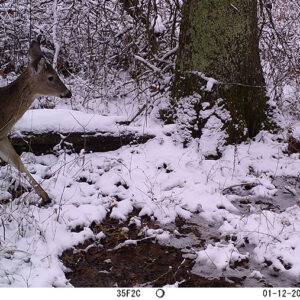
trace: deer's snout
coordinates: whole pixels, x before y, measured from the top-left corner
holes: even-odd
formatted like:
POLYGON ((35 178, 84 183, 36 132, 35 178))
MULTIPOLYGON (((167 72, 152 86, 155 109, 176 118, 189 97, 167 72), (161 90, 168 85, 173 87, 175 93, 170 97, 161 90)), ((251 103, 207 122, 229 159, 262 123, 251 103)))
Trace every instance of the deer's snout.
POLYGON ((61 95, 60 98, 71 98, 72 96, 72 94, 70 90, 67 90, 67 92, 61 95))

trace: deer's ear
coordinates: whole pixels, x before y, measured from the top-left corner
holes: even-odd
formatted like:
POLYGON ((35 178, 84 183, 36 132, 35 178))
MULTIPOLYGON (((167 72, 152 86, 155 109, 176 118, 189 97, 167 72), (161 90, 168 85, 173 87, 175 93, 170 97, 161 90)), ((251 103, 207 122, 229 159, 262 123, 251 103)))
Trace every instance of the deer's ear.
POLYGON ((40 58, 41 57, 43 57, 43 54, 40 48, 40 46, 39 42, 35 41, 32 41, 32 42, 29 49, 29 54, 31 61, 34 61, 40 58))
POLYGON ((30 67, 31 73, 33 74, 37 74, 41 72, 45 66, 46 63, 44 57, 40 57, 40 59, 37 59, 31 62, 30 67))

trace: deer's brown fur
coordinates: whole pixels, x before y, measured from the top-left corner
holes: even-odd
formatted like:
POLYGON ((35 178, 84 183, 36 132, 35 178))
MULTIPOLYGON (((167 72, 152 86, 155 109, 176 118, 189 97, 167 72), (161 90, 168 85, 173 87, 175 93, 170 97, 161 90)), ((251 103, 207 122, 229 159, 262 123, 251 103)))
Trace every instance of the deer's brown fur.
POLYGON ((29 108, 33 102, 35 98, 41 95, 56 96, 63 98, 71 98, 71 93, 59 78, 56 72, 49 63, 47 63, 42 53, 38 42, 32 41, 29 51, 30 61, 28 66, 25 70, 16 80, 5 87, 0 88, 0 156, 2 159, 16 167, 20 172, 25 173, 28 177, 30 182, 34 188, 38 195, 42 197, 42 205, 48 204, 50 201, 49 196, 35 180, 23 164, 19 156, 14 149, 7 137, 12 128, 15 124, 29 108))

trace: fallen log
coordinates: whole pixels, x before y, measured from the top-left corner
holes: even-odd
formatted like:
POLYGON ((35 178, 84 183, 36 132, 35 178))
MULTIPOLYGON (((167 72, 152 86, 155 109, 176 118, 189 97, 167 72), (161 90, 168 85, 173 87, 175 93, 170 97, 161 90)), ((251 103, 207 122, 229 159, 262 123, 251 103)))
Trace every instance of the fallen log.
POLYGON ((58 150, 63 149, 73 152, 79 153, 83 149, 87 152, 103 152, 116 150, 125 145, 131 145, 144 143, 156 136, 149 134, 141 134, 125 131, 117 134, 109 132, 73 132, 68 134, 64 134, 56 132, 37 133, 27 132, 23 132, 18 136, 12 136, 10 139, 17 153, 28 152, 32 152, 37 155, 54 153, 58 150))

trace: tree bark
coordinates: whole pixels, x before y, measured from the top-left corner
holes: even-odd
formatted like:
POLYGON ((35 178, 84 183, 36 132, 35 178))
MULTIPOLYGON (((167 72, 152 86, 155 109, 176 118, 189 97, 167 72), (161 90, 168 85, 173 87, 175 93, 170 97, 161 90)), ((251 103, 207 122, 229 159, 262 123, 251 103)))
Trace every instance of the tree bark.
POLYGON ((226 142, 231 143, 241 142, 249 137, 253 137, 262 129, 268 129, 272 126, 269 117, 271 110, 267 102, 265 83, 260 62, 258 29, 257 6, 256 0, 185 0, 183 6, 183 15, 179 43, 179 47, 175 73, 172 89, 172 100, 176 110, 180 105, 185 106, 184 102, 189 96, 194 95, 192 106, 194 110, 194 118, 190 125, 191 137, 201 137, 202 130, 210 116, 202 112, 204 106, 206 110, 218 106, 230 114, 224 120, 215 113, 215 117, 220 119, 227 135, 226 142), (214 78, 217 82, 210 91, 207 81, 210 77, 214 78))

